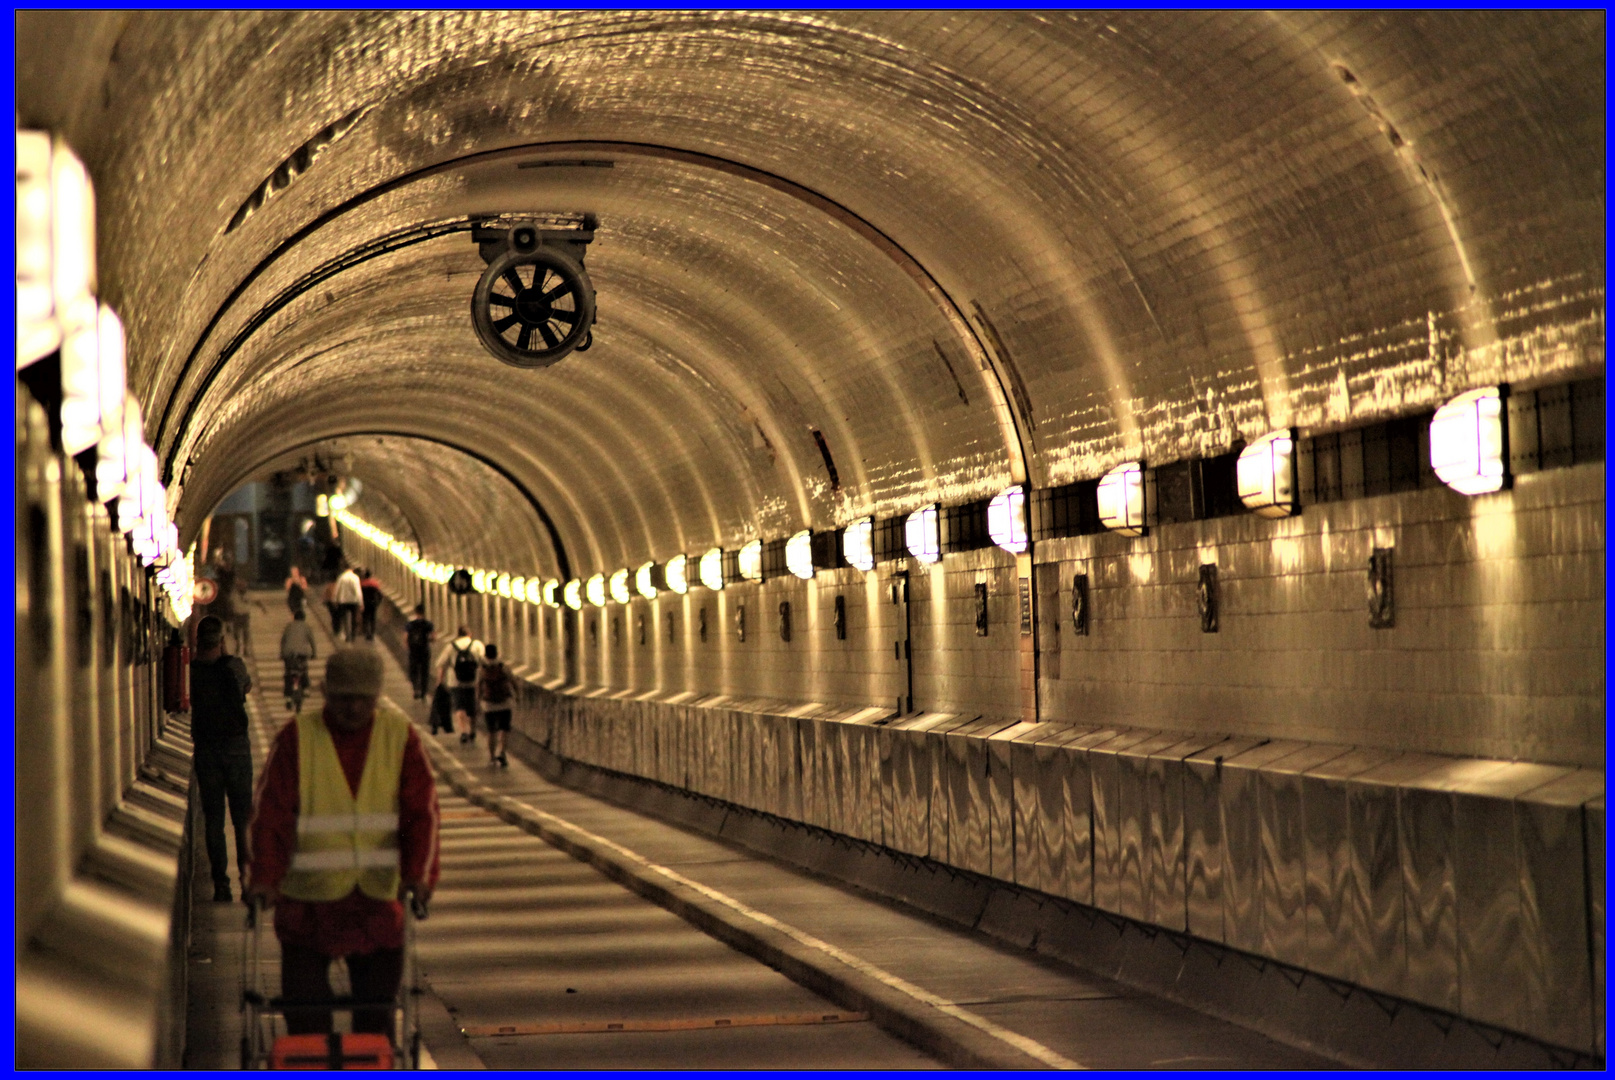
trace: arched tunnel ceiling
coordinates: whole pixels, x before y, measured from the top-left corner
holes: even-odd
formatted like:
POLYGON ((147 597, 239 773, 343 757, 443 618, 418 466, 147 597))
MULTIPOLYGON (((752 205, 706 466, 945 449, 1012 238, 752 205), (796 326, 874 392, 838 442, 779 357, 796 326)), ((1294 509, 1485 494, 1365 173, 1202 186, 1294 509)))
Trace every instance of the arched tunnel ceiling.
POLYGON ((427 545, 470 560, 494 540, 542 563, 555 554, 522 490, 545 510, 576 574, 994 491, 1022 477, 1037 486, 1093 476, 1126 455, 1172 461, 1291 423, 1325 429, 1407 410, 1476 384, 1603 363, 1603 12, 425 12, 178 12, 18 14, 18 105, 21 122, 61 131, 91 168, 99 203, 101 290, 129 324, 132 385, 182 493, 177 520, 191 532, 227 485, 288 449, 357 432, 397 433, 354 457, 355 474, 407 512, 427 545), (483 353, 469 326, 469 294, 483 265, 461 224, 472 211, 594 211, 601 227, 587 257, 601 305, 595 348, 543 371, 518 371, 483 353), (357 110, 357 121, 232 231, 236 209, 310 137, 357 110), (504 471, 468 535, 454 485, 473 468, 466 447, 504 471), (841 484, 833 490, 812 431, 823 433, 841 484), (361 260, 385 236, 402 247, 361 260), (544 165, 583 158, 612 168, 544 165))

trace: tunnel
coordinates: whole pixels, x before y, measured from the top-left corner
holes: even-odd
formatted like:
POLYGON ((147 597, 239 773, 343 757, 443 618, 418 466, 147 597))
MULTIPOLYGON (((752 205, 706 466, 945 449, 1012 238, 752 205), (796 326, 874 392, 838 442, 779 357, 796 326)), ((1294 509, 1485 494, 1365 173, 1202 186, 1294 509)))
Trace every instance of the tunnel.
POLYGON ((183 1063, 196 811, 179 660, 211 598, 210 535, 245 490, 306 521, 330 556, 307 565, 317 591, 339 560, 370 568, 384 590, 384 639, 421 602, 438 627, 498 642, 519 681, 511 753, 550 775, 686 823, 747 820, 764 856, 843 868, 852 885, 1353 1066, 1604 1066, 1604 457, 1605 17, 1603 11, 19 11, 15 16, 18 221, 16 539, 17 1065, 174 1068, 183 1063))

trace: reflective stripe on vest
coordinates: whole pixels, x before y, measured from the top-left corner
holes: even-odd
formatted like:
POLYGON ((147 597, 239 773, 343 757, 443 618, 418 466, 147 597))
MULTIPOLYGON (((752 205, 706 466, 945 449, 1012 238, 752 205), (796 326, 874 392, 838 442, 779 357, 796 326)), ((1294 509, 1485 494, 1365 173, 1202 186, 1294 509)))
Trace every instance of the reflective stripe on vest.
POLYGON ((398 800, 402 761, 410 726, 406 717, 391 708, 377 708, 357 793, 350 792, 335 746, 318 709, 297 716, 299 783, 300 792, 296 850, 280 890, 291 899, 328 902, 348 895, 356 887, 367 896, 380 900, 395 900, 400 882, 398 827, 398 800))

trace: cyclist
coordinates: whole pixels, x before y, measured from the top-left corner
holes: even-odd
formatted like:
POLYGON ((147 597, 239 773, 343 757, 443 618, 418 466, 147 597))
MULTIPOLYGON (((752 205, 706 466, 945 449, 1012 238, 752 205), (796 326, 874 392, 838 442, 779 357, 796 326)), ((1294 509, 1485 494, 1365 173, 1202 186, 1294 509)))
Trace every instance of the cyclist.
POLYGON ((280 643, 280 653, 284 667, 284 689, 287 710, 294 711, 300 709, 302 700, 308 685, 308 662, 317 655, 312 632, 306 621, 306 612, 299 608, 293 615, 293 619, 283 630, 280 643))

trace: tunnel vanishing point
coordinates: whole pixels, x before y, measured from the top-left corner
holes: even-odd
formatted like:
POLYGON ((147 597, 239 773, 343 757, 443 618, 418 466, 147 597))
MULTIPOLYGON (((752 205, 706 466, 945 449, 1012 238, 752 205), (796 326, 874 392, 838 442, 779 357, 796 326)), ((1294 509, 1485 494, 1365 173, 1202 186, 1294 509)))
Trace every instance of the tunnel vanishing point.
POLYGON ((16 919, 18 1065, 172 1065, 182 1039, 189 765, 163 693, 164 644, 201 614, 199 540, 219 503, 246 484, 300 477, 319 490, 322 534, 385 581, 392 600, 499 642, 522 678, 517 732, 568 765, 787 822, 1024 908, 1020 945, 1063 940, 1076 961, 1351 1061, 1396 1064, 1399 1048, 1473 1042, 1569 1066, 1604 1064, 1604 534, 1605 14, 1601 11, 872 11, 769 12, 25 11, 15 14, 18 205, 16 919))

